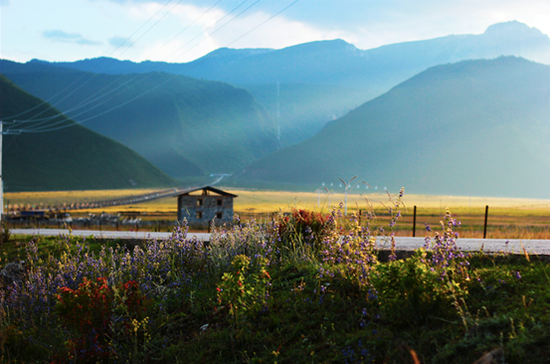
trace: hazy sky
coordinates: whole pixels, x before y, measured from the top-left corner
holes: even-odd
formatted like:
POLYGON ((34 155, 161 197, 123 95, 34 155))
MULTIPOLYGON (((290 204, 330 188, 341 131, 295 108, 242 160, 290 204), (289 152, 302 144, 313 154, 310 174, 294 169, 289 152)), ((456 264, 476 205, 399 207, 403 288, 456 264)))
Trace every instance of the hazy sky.
POLYGON ((515 19, 550 35, 550 1, 546 0, 351 0, 249 0, 6 0, 0 0, 0 57, 21 62, 36 58, 51 61, 67 61, 104 56, 136 61, 149 60, 162 60, 170 62, 188 62, 220 47, 243 48, 280 48, 310 41, 341 38, 361 49, 368 49, 392 43, 433 38, 453 34, 481 34, 490 25, 515 19), (279 12, 289 6, 285 11, 274 17, 279 12))

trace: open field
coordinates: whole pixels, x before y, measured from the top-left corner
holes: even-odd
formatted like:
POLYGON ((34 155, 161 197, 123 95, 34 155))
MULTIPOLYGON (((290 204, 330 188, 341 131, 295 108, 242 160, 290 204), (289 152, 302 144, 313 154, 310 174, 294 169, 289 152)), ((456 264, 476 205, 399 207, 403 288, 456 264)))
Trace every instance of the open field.
POLYGON ((175 233, 168 239, 151 239, 138 246, 121 242, 78 238, 71 235, 10 240, 0 245, 0 267, 11 273, 0 282, 0 362, 8 364, 25 363, 112 363, 117 362, 160 363, 444 363, 471 364, 489 351, 509 364, 539 363, 550 356, 550 265, 538 255, 486 254, 480 251, 466 255, 458 250, 453 237, 454 220, 447 220, 449 228, 442 239, 404 259, 395 254, 386 254, 371 243, 376 231, 365 231, 354 226, 342 240, 340 222, 317 215, 306 224, 294 214, 288 217, 276 216, 280 230, 255 222, 234 225, 223 234, 217 233, 208 245, 175 233), (24 269, 18 262, 25 259, 24 269))
MULTIPOLYGON (((482 237, 483 233, 485 206, 489 206, 488 228, 487 237, 496 238, 533 238, 546 239, 550 238, 550 200, 509 198, 445 196, 405 195, 403 200, 406 207, 395 231, 397 235, 412 235, 413 207, 417 205, 416 235, 421 237, 425 222, 430 225, 439 224, 447 207, 462 224, 461 237, 482 237)), ((221 187, 239 196, 234 201, 235 213, 244 218, 253 218, 260 220, 269 219, 272 214, 279 211, 288 212, 294 208, 311 210, 327 213, 345 200, 344 193, 319 193, 249 190, 221 187)), ((5 193, 5 204, 14 205, 36 206, 52 204, 94 201, 147 193, 153 190, 101 190, 97 191, 73 191, 5 193)), ((176 198, 165 198, 153 201, 131 205, 71 212, 72 216, 85 216, 92 212, 96 214, 102 212, 132 216, 138 215, 144 220, 162 220, 172 221, 176 219, 176 198)), ((390 218, 384 205, 388 206, 388 195, 384 190, 377 193, 365 194, 348 193, 348 213, 368 210, 367 202, 371 204, 382 223, 390 218)))

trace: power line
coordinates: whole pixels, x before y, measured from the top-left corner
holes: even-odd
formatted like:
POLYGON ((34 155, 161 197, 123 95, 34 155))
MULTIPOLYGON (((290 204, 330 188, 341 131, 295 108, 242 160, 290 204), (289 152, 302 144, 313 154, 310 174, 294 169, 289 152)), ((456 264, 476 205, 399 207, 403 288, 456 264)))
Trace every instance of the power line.
MULTIPOLYGON (((164 81, 152 88, 136 96, 100 113, 82 120, 79 120, 69 125, 54 127, 55 125, 45 125, 41 128, 31 129, 20 129, 19 132, 26 133, 34 133, 54 131, 62 129, 91 120, 115 110, 148 94, 162 86, 180 75, 173 75, 173 76, 164 81)), ((230 46, 254 31, 285 11, 300 1, 301 0, 296 0, 291 3, 270 17, 251 29, 229 43, 224 47, 229 47, 230 46)), ((260 1, 258 0, 244 10, 229 21, 216 30, 213 34, 221 29, 233 21, 260 1)), ((208 59, 212 53, 210 53, 184 71, 187 72, 198 66, 208 59)), ((110 100, 107 99, 77 115, 81 115, 92 110, 110 100)), ((136 75, 132 79, 110 91, 109 94, 139 77, 141 75, 136 75)), ((134 84, 133 87, 142 82, 151 76, 151 72, 142 79, 134 84)), ((246 0, 231 11, 233 12, 249 0, 246 0)), ((157 72, 167 66, 169 62, 160 67, 157 68, 157 72)), ((203 40, 196 44, 186 52, 195 47, 205 40, 203 40)), ((68 120, 62 120, 56 123, 58 125, 68 120)), ((99 97, 94 100, 90 101, 91 102, 101 99, 103 97, 99 97)), ((206 30, 205 32, 215 26, 218 22, 216 24, 206 30)), ((197 38, 196 36, 193 40, 197 38)))
MULTIPOLYGON (((30 109, 20 113, 6 117, 6 119, 14 119, 19 117, 31 111, 32 111, 45 104, 51 103, 53 99, 70 88, 78 82, 84 77, 89 74, 94 75, 75 90, 65 97, 57 102, 58 103, 70 96, 85 84, 95 77, 98 74, 94 72, 97 70, 94 68, 93 69, 85 73, 80 77, 72 83, 48 99, 30 109)), ((160 13, 172 0, 168 0, 162 8, 153 15, 143 24, 131 35, 127 38, 106 57, 109 57, 112 55, 132 38, 136 34, 148 23, 160 13)), ((134 45, 138 41, 136 40, 125 49, 119 56, 134 45)), ((158 22, 158 21, 144 33, 140 37, 140 38, 149 32, 158 22)), ((54 108, 55 104, 52 104, 48 109, 54 108)), ((33 116, 35 117, 41 115, 45 110, 40 114, 33 116)), ((96 67, 97 68, 101 65, 101 61, 96 67)), ((161 19, 165 17, 169 12, 167 12, 161 19)), ((103 70, 106 66, 98 70, 99 71, 103 70)), ((175 5, 177 5, 183 0, 181 0, 175 5)), ((172 8, 170 11, 174 9, 172 8)))
MULTIPOLYGON (((174 10, 176 6, 180 4, 183 0, 180 0, 168 11, 159 19, 145 32, 133 42, 132 43, 132 44, 119 54, 119 57, 136 43, 144 36, 153 28, 159 23, 169 14, 174 10)), ((173 0, 169 0, 154 16, 150 18, 147 22, 156 16, 167 5, 173 0)), ((137 33, 137 30, 132 36, 126 40, 123 44, 127 42, 131 37, 137 33)), ((221 0, 217 2, 219 3, 221 0)), ((139 31, 142 27, 138 30, 139 31)))
MULTIPOLYGON (((65 112, 66 114, 79 109, 93 102, 105 97, 128 84, 142 75, 139 74, 122 84, 107 92, 103 93, 102 92, 125 76, 122 75, 108 85, 74 107, 65 112), (92 100, 97 94, 101 94, 102 95, 92 100)), ((47 121, 55 119, 59 115, 55 115, 48 119, 48 118, 43 119, 44 121, 25 130, 25 131, 32 132, 58 130, 59 128, 43 130, 52 124, 44 125, 47 121)), ((205 33, 213 27, 217 25, 218 22, 231 14, 249 0, 246 0, 242 2, 230 12, 220 19, 211 27, 205 30, 201 35, 205 33)), ((228 22, 224 24, 216 30, 220 30, 246 11, 259 2, 259 0, 253 4, 228 22)), ((76 117, 92 110, 109 101, 108 99, 76 115, 71 116, 76 117)), ((150 76, 146 74, 143 79, 133 85, 134 86, 142 82, 150 76)), ((169 64, 166 64, 161 67, 157 67, 157 72, 169 64)), ((91 119, 90 118, 83 120, 77 121, 80 123, 91 119)), ((53 124, 55 125, 65 122, 63 120, 53 124)), ((94 116, 96 117, 105 114, 103 113, 94 116)), ((208 13, 213 7, 213 6, 207 10, 208 13)))
MULTIPOLYGON (((142 76, 142 74, 138 74, 129 80, 106 92, 103 92, 118 81, 124 77, 124 75, 122 75, 105 87, 81 102, 71 109, 67 110, 66 113, 72 112, 103 98, 104 98, 138 78, 142 76), (95 99, 91 99, 94 97, 99 94, 101 95, 95 99)), ((219 21, 227 17, 244 4, 250 0, 245 0, 219 20, 212 26, 203 31, 199 36, 204 34, 213 27, 216 26, 219 21)), ((258 0, 228 22, 220 27, 216 31, 220 30, 259 2, 261 0, 258 0)), ((81 113, 70 117, 76 117, 86 113, 109 101, 108 99, 81 113)), ((159 66, 151 72, 159 72, 170 63, 159 66)), ((132 86, 135 86, 150 77, 150 74, 146 74, 139 82, 133 84, 132 86)), ((201 17, 211 10, 215 6, 213 6, 200 16, 201 17)), ((197 36, 183 46, 188 44, 193 40, 197 38, 197 36)), ((204 41, 203 40, 190 49, 195 47, 204 41)), ((168 44, 167 42, 163 47, 168 44)), ((134 68, 138 65, 136 64, 134 68)))
MULTIPOLYGON (((137 75, 124 83, 109 91, 104 93, 103 91, 108 89, 112 85, 116 83, 119 80, 125 76, 123 74, 111 83, 71 108, 62 113, 66 115, 69 113, 80 109, 88 105, 93 102, 105 97, 131 82, 136 78, 140 77, 142 75, 137 75), (94 99, 94 97, 99 94, 101 95, 94 99)), ((62 114, 55 115, 47 118, 33 119, 42 114, 47 110, 53 108, 54 104, 48 108, 40 113, 29 120, 23 122, 32 122, 34 120, 42 122, 30 127, 39 130, 41 125, 56 118, 62 114)), ((179 32, 176 36, 180 35, 193 24, 209 12, 218 4, 223 0, 219 0, 215 3, 183 30, 179 32)), ((205 33, 210 29, 216 25, 221 20, 228 16, 245 3, 250 0, 246 0, 242 2, 230 12, 220 19, 211 27, 205 30, 201 35, 205 33)), ((72 95, 88 82, 92 79, 97 76, 97 73, 81 85, 76 89, 62 99, 57 102, 57 104, 72 95)), ((71 117, 76 117, 86 113, 101 105, 109 100, 103 102, 76 115, 72 115, 71 117)), ((152 54, 154 54, 171 42, 176 37, 173 37, 170 41, 165 44, 159 49, 152 54)), ((60 92, 62 92, 69 87, 73 85, 86 75, 84 75, 60 92)), ((157 72, 166 66, 167 64, 161 67, 157 67, 157 72)), ((93 72, 93 70, 86 72, 86 74, 93 72)), ((254 5, 260 1, 258 0, 252 5, 254 5)), ((176 4, 177 6, 182 0, 176 4)), ((222 27, 228 24, 229 22, 222 26, 222 27)), ((148 29, 148 31, 153 28, 152 27, 148 29)), ((163 17, 168 14, 168 11, 163 17)), ((59 93, 53 96, 56 97, 59 93)), ((136 40, 132 45, 138 41, 136 40)), ((241 12, 237 17, 242 14, 241 12)), ((157 22, 153 26, 159 23, 157 22)), ((137 67, 137 63, 134 67, 137 67)), ((173 10, 174 6, 170 11, 173 10)), ((250 7, 246 9, 247 11, 250 7)), ((232 19, 233 21, 236 17, 232 19)), ((34 110, 37 106, 33 108, 34 110)), ((60 122, 56 123, 59 124, 60 122)))

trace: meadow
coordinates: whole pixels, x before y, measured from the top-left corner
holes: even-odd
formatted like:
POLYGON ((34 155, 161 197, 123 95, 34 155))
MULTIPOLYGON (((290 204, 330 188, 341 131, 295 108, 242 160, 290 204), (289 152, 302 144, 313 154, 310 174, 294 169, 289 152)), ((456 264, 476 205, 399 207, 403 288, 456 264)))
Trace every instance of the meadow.
POLYGON ((467 253, 456 250, 456 241, 460 233, 460 224, 448 211, 427 236, 425 247, 406 259, 398 259, 399 251, 381 252, 375 244, 376 235, 384 235, 392 247, 392 233, 400 224, 404 207, 400 195, 384 202, 390 221, 378 219, 373 210, 367 210, 361 226, 357 218, 344 220, 342 208, 336 208, 326 214, 300 209, 290 209, 290 214, 276 214, 270 221, 237 220, 233 226, 216 229, 209 244, 186 238, 186 226, 176 228, 169 239, 150 240, 139 246, 128 246, 119 241, 99 244, 93 240, 81 240, 69 235, 48 239, 37 237, 22 241, 9 240, 1 245, 0 266, 7 266, 9 252, 26 261, 20 278, 4 283, 0 291, 0 362, 7 363, 414 363, 472 363, 489 351, 502 363, 540 363, 550 356, 550 267, 543 257, 524 255, 467 253))
MULTIPOLYGON (((462 237, 481 238, 483 234, 485 207, 489 205, 488 238, 520 239, 550 239, 550 201, 541 199, 447 196, 407 195, 407 200, 402 212, 402 218, 395 234, 399 236, 411 236, 413 221, 413 207, 417 206, 416 232, 420 233, 426 224, 438 224, 444 216, 447 207, 462 223, 462 237)), ((259 221, 266 221, 279 211, 288 212, 293 209, 305 209, 326 214, 346 199, 344 193, 328 193, 322 189, 319 193, 225 188, 221 188, 238 195, 234 202, 235 213, 244 219, 254 218, 259 221)), ((155 191, 150 189, 102 190, 5 193, 5 204, 39 208, 47 205, 104 200, 148 193, 155 191)), ((176 198, 166 198, 138 204, 86 210, 71 211, 71 216, 86 216, 103 212, 128 216, 138 216, 144 220, 163 220, 170 224, 175 223, 176 215, 176 198)), ((349 213, 363 211, 372 208, 379 219, 387 221, 391 219, 383 204, 388 198, 387 191, 379 191, 375 193, 363 193, 349 192, 347 205, 349 213)))

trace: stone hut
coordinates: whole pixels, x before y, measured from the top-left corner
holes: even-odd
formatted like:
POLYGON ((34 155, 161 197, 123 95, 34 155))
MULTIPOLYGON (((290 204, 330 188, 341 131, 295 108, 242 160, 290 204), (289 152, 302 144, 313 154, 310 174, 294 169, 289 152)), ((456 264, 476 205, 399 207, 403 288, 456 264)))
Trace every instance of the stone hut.
POLYGON ((209 227, 213 219, 216 225, 220 225, 233 222, 233 199, 238 196, 215 188, 210 186, 205 186, 187 190, 177 195, 177 219, 181 222, 185 218, 190 226, 199 227, 209 227))

